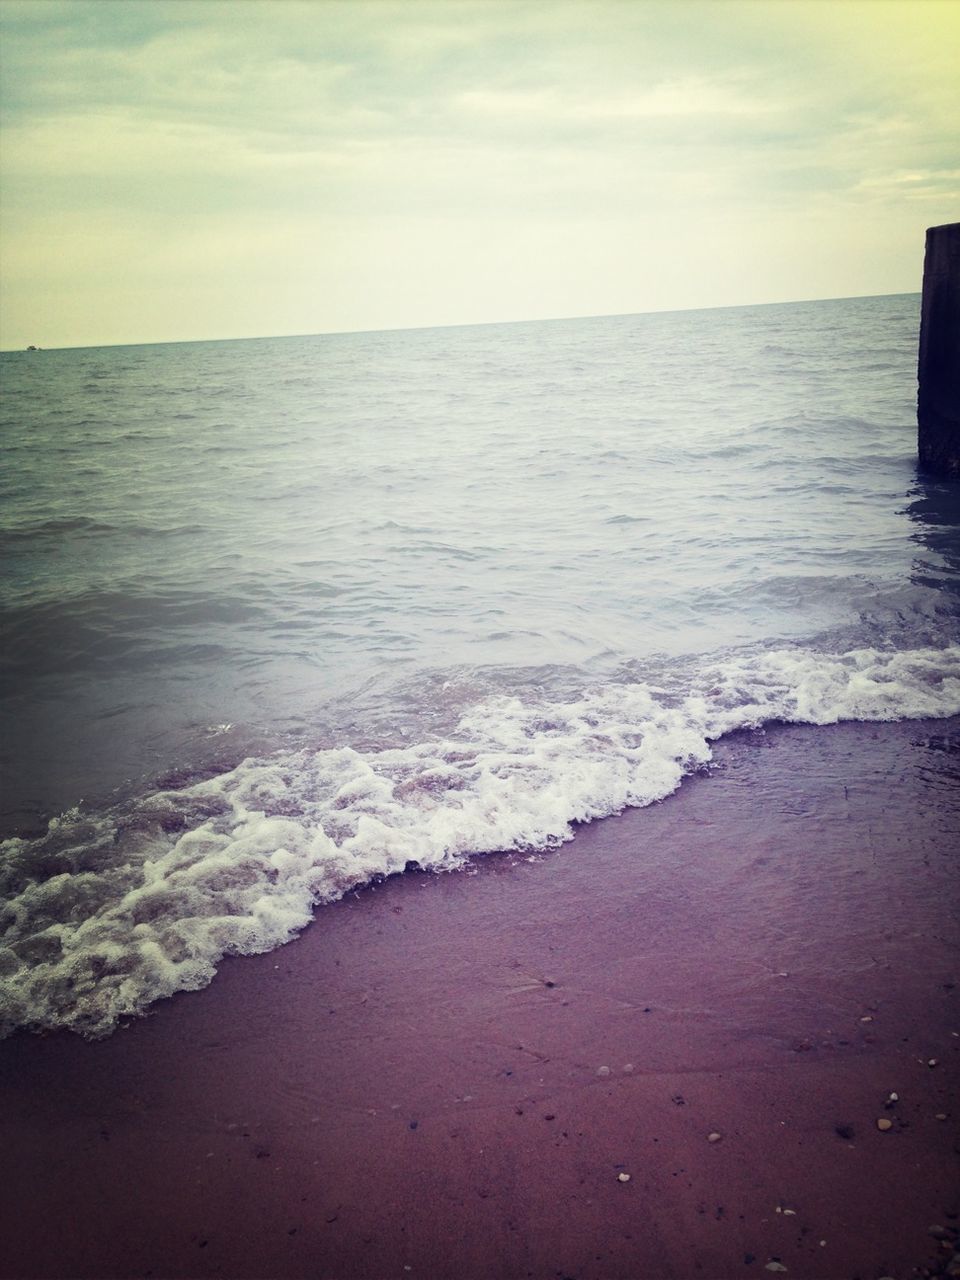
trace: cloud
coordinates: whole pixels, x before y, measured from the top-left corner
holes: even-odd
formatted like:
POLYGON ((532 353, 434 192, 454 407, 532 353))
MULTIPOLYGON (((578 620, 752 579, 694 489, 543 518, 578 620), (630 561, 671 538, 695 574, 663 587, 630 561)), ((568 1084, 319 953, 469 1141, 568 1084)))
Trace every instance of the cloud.
POLYGON ((924 223, 956 217, 959 4, 887 0, 769 3, 686 0, 324 0, 320 2, 187 0, 8 0, 4 6, 4 345, 36 340, 37 325, 54 326, 43 345, 142 335, 143 298, 150 296, 150 337, 257 333, 629 310, 829 293, 882 292, 914 287, 924 223), (776 257, 815 224, 820 267, 776 257), (872 247, 870 260, 849 251, 858 236, 872 247))

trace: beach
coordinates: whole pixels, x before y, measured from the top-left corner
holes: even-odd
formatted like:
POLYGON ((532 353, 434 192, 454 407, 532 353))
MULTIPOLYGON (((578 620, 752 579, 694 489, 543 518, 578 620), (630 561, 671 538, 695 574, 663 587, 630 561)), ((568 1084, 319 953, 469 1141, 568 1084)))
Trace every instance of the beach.
POLYGON ((749 0, 528 1, 0 0, 4 117, 0 377, 0 1280, 960 1280, 960 496, 957 439, 956 55, 960 5, 749 0))
POLYGON ((207 989, 175 996, 103 1041, 19 1033, 2 1043, 3 1277, 492 1277, 751 1277, 783 1271, 806 1280, 947 1274, 957 1235, 957 1088, 960 1069, 957 880, 960 720, 820 727, 774 725, 722 739, 713 764, 660 803, 586 826, 559 851, 485 856, 461 874, 409 873, 372 884, 323 909, 295 942, 262 956, 227 959, 207 989))

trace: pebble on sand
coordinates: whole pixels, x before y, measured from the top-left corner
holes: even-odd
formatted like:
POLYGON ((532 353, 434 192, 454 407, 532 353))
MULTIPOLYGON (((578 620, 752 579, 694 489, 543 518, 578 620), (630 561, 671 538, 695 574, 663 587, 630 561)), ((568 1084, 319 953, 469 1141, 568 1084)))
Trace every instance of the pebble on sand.
POLYGON ((946 1113, 936 1113, 935 1118, 939 1121, 946 1121, 948 1117, 946 1113))
POLYGON ((624 1172, 618 1173, 618 1181, 622 1183, 628 1183, 631 1179, 631 1174, 624 1172))
POLYGON ((938 1059, 932 1058, 927 1061, 927 1066, 930 1068, 935 1068, 938 1064, 938 1059))
POLYGON ((708 1142, 712 1143, 716 1143, 721 1141, 722 1135, 718 1132, 714 1131, 709 1133, 707 1137, 708 1142))
POLYGON ((888 1131, 893 1128, 893 1122, 886 1118, 878 1118, 876 1122, 877 1129, 883 1132, 888 1131))
POLYGON ((764 1266, 767 1271, 784 1273, 788 1271, 788 1268, 777 1260, 772 1260, 764 1266))
POLYGON ((596 1073, 600 1077, 608 1077, 611 1073, 609 1066, 599 1066, 596 1073))

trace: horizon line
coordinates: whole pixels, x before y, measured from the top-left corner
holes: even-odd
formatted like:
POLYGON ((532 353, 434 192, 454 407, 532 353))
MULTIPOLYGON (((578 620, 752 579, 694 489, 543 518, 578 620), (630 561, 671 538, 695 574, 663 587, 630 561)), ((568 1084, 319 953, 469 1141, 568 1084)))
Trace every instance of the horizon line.
POLYGON ((817 298, 783 299, 774 301, 733 304, 729 303, 695 307, 665 307, 642 311, 599 313, 504 320, 462 321, 439 324, 398 325, 379 328, 334 330, 197 338, 146 340, 131 342, 87 343, 62 346, 0 347, 1 355, 43 351, 76 351, 166 345, 185 345, 197 343, 248 342, 294 338, 354 336, 368 334, 419 332, 440 329, 470 328, 522 324, 565 323, 573 321, 624 318, 633 316, 681 314, 692 312, 798 305, 892 297, 922 296, 918 289, 891 293, 843 295, 817 298))

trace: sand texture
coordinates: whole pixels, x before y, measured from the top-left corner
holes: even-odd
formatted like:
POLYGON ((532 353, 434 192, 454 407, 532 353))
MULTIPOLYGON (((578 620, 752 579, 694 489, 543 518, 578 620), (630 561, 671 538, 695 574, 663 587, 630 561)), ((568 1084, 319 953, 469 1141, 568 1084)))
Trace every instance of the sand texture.
POLYGON ((161 1003, 150 1016, 95 1044, 68 1034, 13 1037, 0 1046, 1 1274, 6 1277, 270 1277, 584 1280, 761 1277, 781 1271, 804 1280, 948 1273, 958 1224, 960 724, 956 721, 743 732, 717 745, 717 766, 662 803, 584 828, 573 843, 548 856, 490 855, 465 874, 399 876, 323 909, 297 942, 265 956, 228 960, 210 988, 161 1003))

